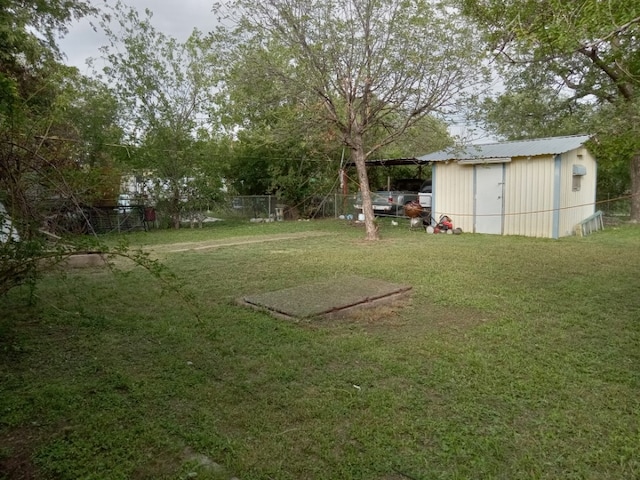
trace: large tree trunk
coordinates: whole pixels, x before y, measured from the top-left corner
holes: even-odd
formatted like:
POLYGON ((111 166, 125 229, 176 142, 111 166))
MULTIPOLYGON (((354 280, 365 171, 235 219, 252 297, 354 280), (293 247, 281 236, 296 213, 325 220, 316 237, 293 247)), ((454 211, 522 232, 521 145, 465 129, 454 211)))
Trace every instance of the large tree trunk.
POLYGON ((366 167, 366 158, 362 148, 354 148, 352 151, 354 158, 354 162, 356 166, 359 182, 362 200, 362 208, 365 219, 366 240, 371 241, 379 240, 379 235, 378 228, 374 221, 374 216, 372 204, 371 195, 366 167))
POLYGON ((170 208, 171 210, 170 215, 174 230, 175 229, 179 229, 181 224, 181 215, 180 192, 178 189, 174 189, 170 203, 170 208))
POLYGON ((630 165, 631 202, 630 215, 630 221, 634 223, 640 223, 640 152, 637 152, 631 160, 630 165))

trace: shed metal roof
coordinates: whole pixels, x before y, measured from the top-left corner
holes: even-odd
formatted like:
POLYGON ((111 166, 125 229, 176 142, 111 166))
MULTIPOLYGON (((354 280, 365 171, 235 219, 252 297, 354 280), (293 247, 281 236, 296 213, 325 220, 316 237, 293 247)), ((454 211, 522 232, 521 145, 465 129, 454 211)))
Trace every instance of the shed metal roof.
POLYGON ((525 157, 561 154, 578 148, 590 139, 591 135, 576 135, 529 140, 525 140, 485 144, 477 144, 457 148, 453 147, 416 158, 420 162, 435 162, 451 160, 465 160, 501 158, 525 157))

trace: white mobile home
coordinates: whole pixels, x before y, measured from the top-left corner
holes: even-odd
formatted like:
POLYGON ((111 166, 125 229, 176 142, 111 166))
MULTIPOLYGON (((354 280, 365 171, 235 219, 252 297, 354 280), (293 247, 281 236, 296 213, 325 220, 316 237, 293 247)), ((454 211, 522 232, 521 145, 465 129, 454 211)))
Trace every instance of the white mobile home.
POLYGON ((8 213, 2 202, 0 202, 0 243, 6 243, 12 240, 16 242, 20 242, 20 237, 18 231, 14 226, 12 222, 11 218, 8 213))
POLYGON ((459 149, 450 149, 419 157, 418 162, 432 164, 433 180, 433 217, 437 219, 445 214, 451 217, 455 226, 467 232, 557 238, 574 234, 577 225, 595 213, 597 163, 595 158, 583 145, 591 138, 586 135, 580 135, 467 146, 459 149))

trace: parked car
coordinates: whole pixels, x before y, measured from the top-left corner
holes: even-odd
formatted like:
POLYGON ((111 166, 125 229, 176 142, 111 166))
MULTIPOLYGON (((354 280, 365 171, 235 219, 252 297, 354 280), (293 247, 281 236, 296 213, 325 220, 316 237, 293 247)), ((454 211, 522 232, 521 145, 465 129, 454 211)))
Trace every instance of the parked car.
MULTIPOLYGON (((425 209, 429 209, 429 214, 431 206, 432 184, 432 180, 410 179, 405 179, 394 182, 391 190, 379 190, 371 192, 372 204, 375 216, 404 216, 404 206, 414 201, 418 201, 425 209)), ((362 202, 360 191, 357 195, 354 207, 357 215, 362 213, 362 202)))

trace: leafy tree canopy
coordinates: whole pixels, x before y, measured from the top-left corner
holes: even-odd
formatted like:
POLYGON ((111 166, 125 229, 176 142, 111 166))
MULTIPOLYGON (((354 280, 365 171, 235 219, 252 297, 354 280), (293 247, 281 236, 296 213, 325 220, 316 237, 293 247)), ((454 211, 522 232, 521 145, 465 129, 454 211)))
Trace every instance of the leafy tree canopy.
POLYGON ((88 15, 97 13, 88 1, 80 0, 36 0, 32 1, 10 0, 0 0, 0 114, 15 114, 18 107, 15 104, 28 95, 29 78, 44 68, 45 62, 62 59, 55 39, 60 35, 66 33, 70 21, 88 15))
MULTIPOLYGON (((508 134, 537 134, 543 121, 528 126, 521 116, 511 119, 520 132, 510 131, 506 112, 496 112, 500 107, 522 112, 528 107, 535 118, 542 113, 549 118, 555 134, 576 129, 581 125, 591 133, 597 134, 598 142, 591 145, 605 166, 604 172, 620 172, 619 159, 624 156, 632 198, 631 215, 633 220, 640 221, 640 133, 636 119, 640 97, 640 51, 637 47, 637 39, 640 32, 640 0, 583 1, 551 0, 542 2, 531 0, 514 0, 507 2, 495 0, 458 0, 463 12, 478 23, 507 80, 507 94, 490 111, 489 124, 501 124, 508 134), (541 100, 545 111, 535 113, 534 100, 541 100), (556 112, 564 112, 558 118, 556 112)), ((620 178, 619 187, 624 188, 624 178, 620 178)))

